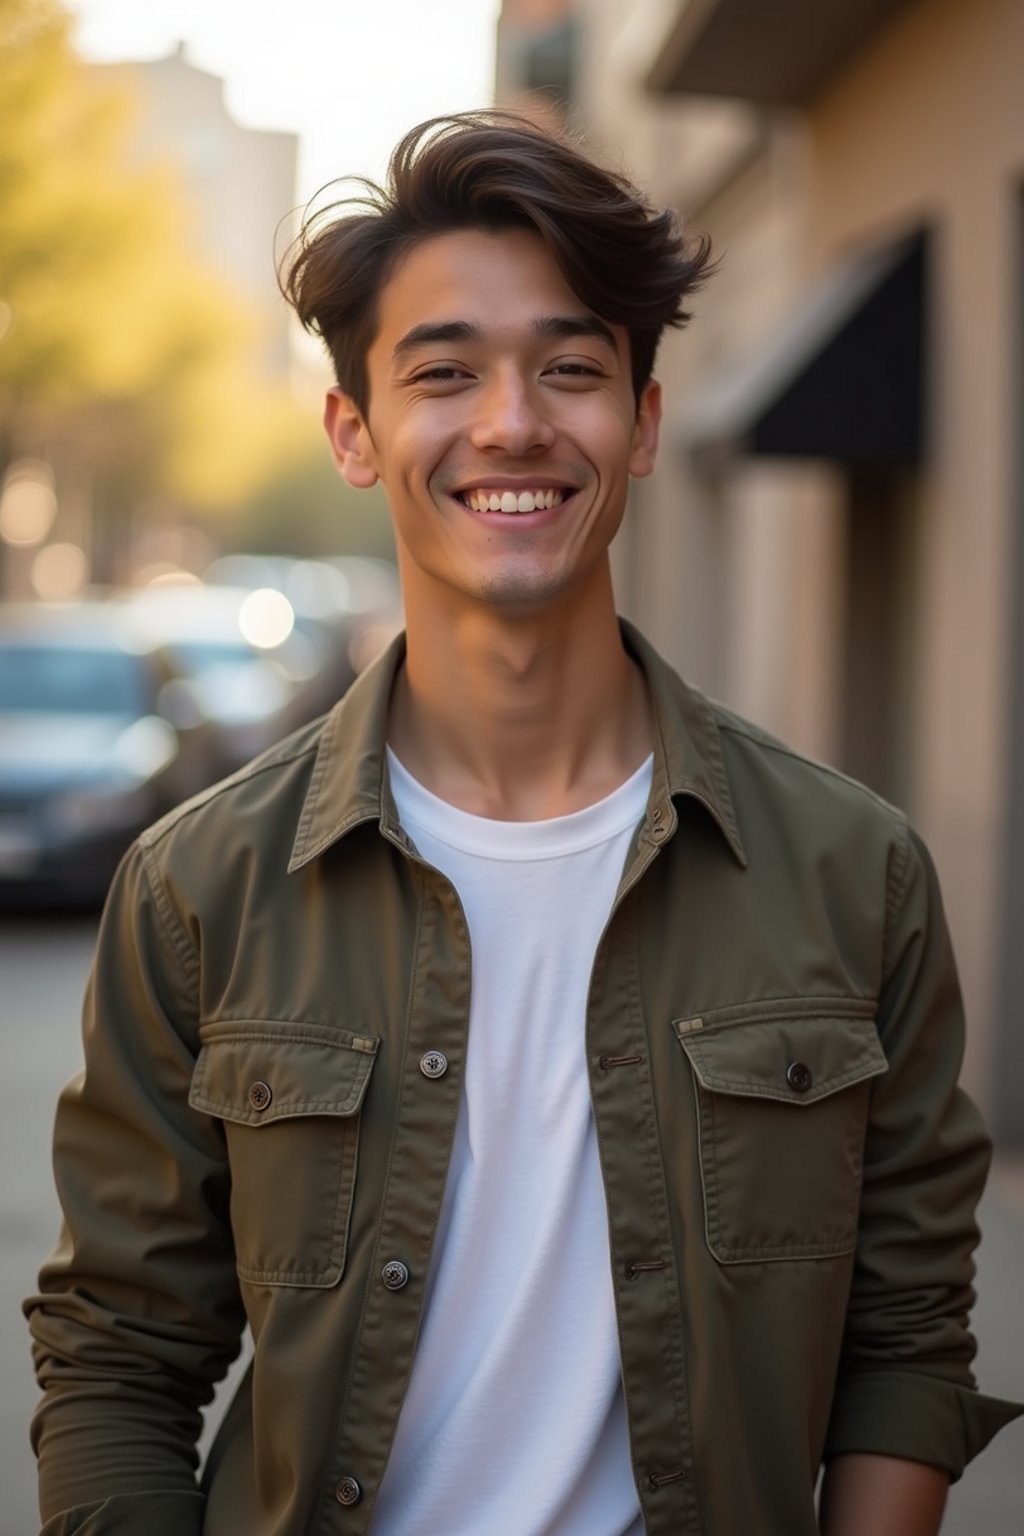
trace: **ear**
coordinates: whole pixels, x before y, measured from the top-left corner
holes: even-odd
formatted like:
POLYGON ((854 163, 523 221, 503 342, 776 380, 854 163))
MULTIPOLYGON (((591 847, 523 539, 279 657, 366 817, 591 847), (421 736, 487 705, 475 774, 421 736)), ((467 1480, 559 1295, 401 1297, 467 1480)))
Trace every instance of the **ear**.
POLYGON ((629 464, 629 475, 639 478, 650 475, 655 464, 662 410, 661 385, 654 379, 648 381, 641 395, 633 432, 629 464))
POLYGON ((361 412, 352 398, 337 387, 331 387, 326 394, 323 421, 335 462, 347 483, 354 488, 365 489, 374 485, 378 478, 375 451, 369 431, 361 412))

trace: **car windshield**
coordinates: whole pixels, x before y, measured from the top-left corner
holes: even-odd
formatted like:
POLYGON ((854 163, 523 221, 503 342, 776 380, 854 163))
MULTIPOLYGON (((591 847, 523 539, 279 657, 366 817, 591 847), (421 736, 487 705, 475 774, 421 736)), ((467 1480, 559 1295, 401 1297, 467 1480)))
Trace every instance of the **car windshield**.
POLYGON ((64 649, 58 646, 0 642, 0 711, 11 712, 141 715, 146 712, 142 672, 138 657, 115 649, 82 648, 64 649))

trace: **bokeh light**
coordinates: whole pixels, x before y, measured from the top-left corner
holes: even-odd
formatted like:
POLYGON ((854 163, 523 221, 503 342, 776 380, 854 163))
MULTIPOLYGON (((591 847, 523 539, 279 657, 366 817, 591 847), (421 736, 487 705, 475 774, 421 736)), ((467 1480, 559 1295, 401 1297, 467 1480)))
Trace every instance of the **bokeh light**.
POLYGON ((284 643, 292 632, 295 622, 295 614, 292 605, 284 594, 272 588, 259 588, 249 594, 240 607, 238 619, 239 627, 245 639, 259 648, 270 650, 284 643))
POLYGON ((65 541, 47 545, 37 554, 32 564, 30 577, 35 594, 44 601, 64 601, 79 594, 88 580, 89 570, 88 559, 84 550, 77 545, 65 541))
POLYGON ((33 547, 46 539, 56 517, 57 505, 52 472, 42 460, 23 458, 13 462, 5 475, 0 500, 0 538, 12 546, 33 547))

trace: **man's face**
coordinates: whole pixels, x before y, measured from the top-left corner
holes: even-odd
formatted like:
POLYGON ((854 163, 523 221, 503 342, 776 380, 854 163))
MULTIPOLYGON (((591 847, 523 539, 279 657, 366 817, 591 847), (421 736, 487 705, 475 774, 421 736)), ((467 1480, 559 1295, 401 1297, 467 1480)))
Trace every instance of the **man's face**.
POLYGON ((394 519, 407 598, 439 586, 491 605, 537 604, 557 599, 599 569, 622 517, 630 475, 647 475, 653 466, 660 403, 657 384, 648 385, 637 409, 631 384, 628 333, 594 316, 570 290, 539 235, 515 228, 499 232, 459 231, 424 239, 403 258, 381 293, 379 332, 368 354, 369 410, 365 420, 341 391, 330 390, 324 419, 340 469, 352 485, 384 484, 394 519))

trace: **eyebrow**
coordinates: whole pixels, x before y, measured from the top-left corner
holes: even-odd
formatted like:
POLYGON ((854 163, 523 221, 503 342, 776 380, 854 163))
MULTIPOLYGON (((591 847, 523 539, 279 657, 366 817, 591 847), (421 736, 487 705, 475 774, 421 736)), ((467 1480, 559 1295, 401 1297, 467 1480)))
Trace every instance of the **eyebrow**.
MULTIPOLYGON (((434 323, 426 322, 413 327, 395 344, 392 357, 397 361, 410 352, 423 347, 451 342, 479 342, 485 338, 481 327, 466 321, 452 320, 434 323)), ((539 318, 533 324, 533 334, 540 338, 591 338, 603 341, 616 351, 616 339, 609 325, 595 315, 553 315, 539 318)))
POLYGON ((608 324, 595 315, 556 315, 540 319, 534 323, 534 333, 540 337, 567 338, 588 338, 604 340, 615 352, 617 348, 615 335, 608 324))

